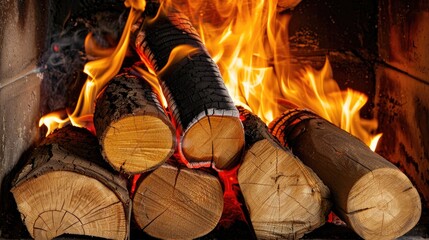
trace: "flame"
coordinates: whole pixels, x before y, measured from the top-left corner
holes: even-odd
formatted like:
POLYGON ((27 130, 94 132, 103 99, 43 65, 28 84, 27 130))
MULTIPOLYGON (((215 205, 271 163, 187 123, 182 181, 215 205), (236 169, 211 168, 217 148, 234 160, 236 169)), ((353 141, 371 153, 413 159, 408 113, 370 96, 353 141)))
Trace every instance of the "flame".
POLYGON ((172 49, 172 51, 169 57, 165 66, 160 70, 158 74, 156 74, 153 68, 147 60, 142 60, 148 70, 146 70, 138 66, 133 66, 133 69, 144 78, 145 78, 147 82, 151 85, 160 97, 160 101, 165 108, 168 105, 165 97, 162 93, 162 90, 157 77, 161 77, 167 70, 168 72, 169 67, 173 66, 182 59, 188 57, 192 57, 192 55, 198 52, 198 48, 189 45, 183 44, 185 45, 180 45, 172 49))
POLYGON ((268 123, 291 106, 298 106, 308 108, 340 127, 354 135, 369 145, 374 137, 372 133, 377 129, 377 121, 360 118, 359 112, 368 100, 366 95, 350 89, 342 91, 333 78, 328 59, 320 71, 307 67, 297 74, 292 71, 289 61, 288 26, 290 15, 279 13, 282 7, 278 5, 278 1, 252 0, 206 1, 182 0, 164 0, 163 4, 168 8, 172 7, 181 11, 188 16, 196 28, 214 60, 218 64, 227 87, 236 104, 250 109, 268 123))
POLYGON ((342 91, 336 82, 332 77, 332 72, 328 58, 323 68, 319 71, 311 68, 307 68, 302 71, 296 80, 287 79, 281 82, 281 88, 282 96, 290 102, 296 105, 313 110, 317 114, 359 138, 369 146, 375 136, 371 133, 377 129, 377 119, 370 120, 361 118, 359 114, 360 109, 364 106, 368 99, 367 96, 359 92, 349 89, 342 91))
MULTIPOLYGON (((162 9, 166 11, 171 7, 179 10, 188 16, 196 28, 214 60, 218 65, 230 94, 236 103, 250 109, 268 123, 291 106, 298 106, 308 108, 364 141, 368 146, 372 142, 378 121, 360 118, 359 112, 368 100, 365 95, 351 89, 341 90, 333 78, 328 59, 321 71, 307 67, 297 74, 291 69, 288 39, 288 26, 290 15, 281 13, 277 0, 269 1, 259 0, 200 1, 188 0, 164 0, 162 9)), ((81 93, 76 109, 64 119, 64 113, 48 114, 39 121, 48 127, 48 133, 70 122, 78 126, 88 126, 88 118, 93 115, 95 98, 106 84, 119 70, 127 50, 132 25, 146 6, 146 2, 141 0, 126 0, 125 5, 131 9, 125 28, 119 43, 115 49, 99 49, 89 33, 85 42, 86 51, 100 58, 86 63, 84 72, 88 74, 88 79, 81 93)), ((160 71, 160 75, 178 59, 191 55, 195 50, 186 45, 173 50, 166 67, 160 71)), ((152 68, 148 65, 148 71, 138 68, 133 68, 146 78, 160 92, 159 84, 152 68)), ((165 98, 161 102, 166 106, 165 98)))
POLYGON ((48 129, 47 134, 48 135, 57 128, 59 128, 69 123, 75 126, 82 127, 86 127, 92 130, 92 117, 94 110, 94 102, 97 96, 108 82, 118 73, 127 52, 132 26, 136 21, 145 7, 146 2, 141 0, 126 0, 124 5, 132 7, 127 20, 124 30, 118 43, 116 49, 100 49, 92 38, 92 34, 88 34, 85 40, 85 51, 98 59, 88 62, 84 67, 84 71, 88 76, 87 80, 80 94, 76 107, 72 113, 65 116, 59 112, 51 113, 42 117, 39 121, 39 126, 45 125, 48 129))
POLYGON ((146 6, 146 1, 144 0, 125 0, 124 4, 125 4, 126 7, 130 7, 135 10, 137 10, 144 11, 146 6))
POLYGON ((185 45, 180 45, 172 49, 167 62, 165 66, 159 71, 158 76, 160 77, 168 71, 171 66, 173 66, 181 60, 194 54, 198 52, 198 48, 194 47, 193 46, 184 44, 185 45))
POLYGON ((370 145, 370 149, 373 151, 375 151, 377 146, 378 142, 382 136, 383 134, 381 133, 379 134, 377 134, 371 141, 370 145))
POLYGON ((133 66, 133 69, 145 79, 152 87, 158 94, 160 98, 161 104, 165 107, 167 107, 167 102, 165 97, 162 93, 162 90, 157 77, 156 76, 153 72, 154 71, 146 70, 138 66, 133 66))
POLYGON ((60 111, 54 112, 44 115, 39 121, 39 127, 41 127, 44 123, 48 129, 48 133, 50 133, 54 131, 54 130, 58 128, 62 128, 63 126, 67 125, 68 121, 67 114, 64 109, 60 111))

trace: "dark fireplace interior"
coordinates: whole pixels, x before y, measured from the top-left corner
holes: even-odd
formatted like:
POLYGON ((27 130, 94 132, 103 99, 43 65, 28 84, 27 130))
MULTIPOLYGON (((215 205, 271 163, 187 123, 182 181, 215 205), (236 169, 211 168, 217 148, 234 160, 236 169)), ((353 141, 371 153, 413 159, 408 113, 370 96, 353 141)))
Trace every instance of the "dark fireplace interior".
MULTIPOLYGON (((429 205, 429 18, 429 2, 425 0, 395 1, 391 0, 366 1, 318 0, 304 0, 294 7, 281 12, 291 16, 289 31, 290 60, 293 68, 309 65, 316 69, 322 68, 327 57, 331 64, 334 76, 341 89, 350 88, 368 95, 368 101, 360 113, 364 119, 378 119, 377 133, 384 134, 376 147, 376 152, 393 163, 408 176, 418 191, 422 200, 422 216, 418 224, 405 237, 429 238, 429 217, 427 212, 429 205)), ((28 153, 43 137, 45 130, 38 127, 38 121, 41 116, 52 111, 72 106, 76 103, 79 92, 86 78, 81 71, 84 62, 71 59, 67 69, 57 67, 68 54, 76 56, 83 51, 83 42, 92 19, 87 22, 69 21, 77 16, 91 14, 98 11, 110 11, 110 14, 95 15, 99 17, 102 31, 105 23, 115 30, 109 33, 116 38, 126 17, 122 0, 81 0, 77 1, 29 0, 1 1, 0 6, 0 180, 1 185, 0 214, 0 238, 13 239, 30 238, 21 220, 10 192, 12 178, 22 162, 28 158, 28 153), (46 72, 47 64, 57 72, 46 72), (70 40, 76 45, 69 45, 70 40), (111 24, 113 18, 118 20, 111 24)), ((244 221, 238 220, 224 226, 219 226, 202 239, 254 239, 251 227, 244 221)), ((343 225, 330 222, 303 237, 309 239, 361 239, 354 232, 343 225)), ((131 230, 131 239, 139 239, 147 236, 137 230, 131 230)))

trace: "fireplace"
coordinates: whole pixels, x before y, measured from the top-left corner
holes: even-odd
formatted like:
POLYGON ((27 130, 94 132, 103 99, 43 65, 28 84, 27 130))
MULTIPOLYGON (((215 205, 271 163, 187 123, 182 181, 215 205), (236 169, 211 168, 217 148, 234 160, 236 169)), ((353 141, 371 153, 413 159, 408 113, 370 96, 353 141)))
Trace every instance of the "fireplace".
MULTIPOLYGON (((377 118, 379 124, 376 132, 384 133, 375 151, 396 165, 410 178, 422 198, 423 214, 420 223, 407 235, 415 237, 428 237, 428 218, 426 214, 429 200, 429 191, 427 184, 429 180, 428 161, 429 140, 426 134, 429 129, 429 100, 426 94, 429 90, 429 48, 426 43, 429 36, 429 29, 426 23, 429 19, 429 6, 424 0, 417 0, 407 3, 400 3, 390 0, 345 2, 336 0, 329 2, 316 0, 303 1, 291 9, 285 9, 283 14, 290 16, 289 31, 289 41, 291 69, 298 69, 307 64, 317 69, 322 68, 327 56, 333 69, 333 77, 338 83, 341 89, 351 88, 367 95, 369 100, 360 113, 363 119, 377 118)), ((90 1, 67 1, 62 3, 46 0, 30 0, 0 3, 0 11, 3 15, 0 30, 0 59, 0 118, 0 180, 2 184, 1 201, 1 215, 4 220, 1 224, 0 238, 21 238, 29 236, 21 222, 9 192, 12 173, 28 156, 28 152, 41 141, 42 135, 38 126, 38 120, 42 115, 54 110, 74 104, 83 81, 75 83, 70 92, 43 79, 43 69, 41 65, 44 53, 55 50, 51 40, 68 17, 81 11, 91 11, 90 1), (47 98, 46 94, 56 94, 54 98, 47 98)), ((330 223, 305 236, 304 238, 360 238, 347 228, 330 223)), ((237 233, 241 235, 237 238, 250 238, 254 237, 251 229, 242 222, 236 222, 229 229, 215 230, 206 238, 232 238, 237 233)), ((116 8, 119 1, 111 0, 97 7, 103 8, 116 8)), ((77 72, 75 78, 83 78, 77 72)))

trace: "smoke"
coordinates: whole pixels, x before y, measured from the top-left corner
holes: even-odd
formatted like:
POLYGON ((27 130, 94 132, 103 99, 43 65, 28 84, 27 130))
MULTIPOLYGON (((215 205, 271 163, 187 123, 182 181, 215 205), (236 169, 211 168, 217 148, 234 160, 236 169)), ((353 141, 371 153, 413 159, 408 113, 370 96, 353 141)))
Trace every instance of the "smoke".
POLYGON ((85 39, 88 34, 92 32, 93 38, 98 46, 104 48, 110 48, 116 46, 125 24, 127 15, 125 7, 122 11, 118 11, 118 8, 100 11, 96 10, 92 11, 83 11, 81 15, 71 14, 67 19, 62 27, 52 27, 52 33, 49 40, 48 38, 49 46, 41 58, 40 62, 43 75, 42 88, 41 90, 42 94, 42 114, 65 108, 73 109, 77 101, 81 89, 87 77, 83 72, 84 65, 92 58, 85 53, 85 39))

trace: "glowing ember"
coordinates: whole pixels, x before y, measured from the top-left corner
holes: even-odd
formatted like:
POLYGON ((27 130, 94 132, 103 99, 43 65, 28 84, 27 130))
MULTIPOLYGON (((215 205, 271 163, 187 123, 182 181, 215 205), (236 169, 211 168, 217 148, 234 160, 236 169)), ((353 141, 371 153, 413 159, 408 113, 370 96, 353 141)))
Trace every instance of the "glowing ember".
POLYGON ((221 225, 226 228, 232 227, 230 226, 233 225, 234 221, 238 221, 247 222, 246 218, 242 209, 242 204, 238 198, 240 196, 239 192, 240 192, 237 176, 237 171, 238 173, 239 166, 237 166, 232 169, 220 171, 218 172, 220 180, 221 180, 224 187, 224 209, 223 214, 219 223, 221 225))

